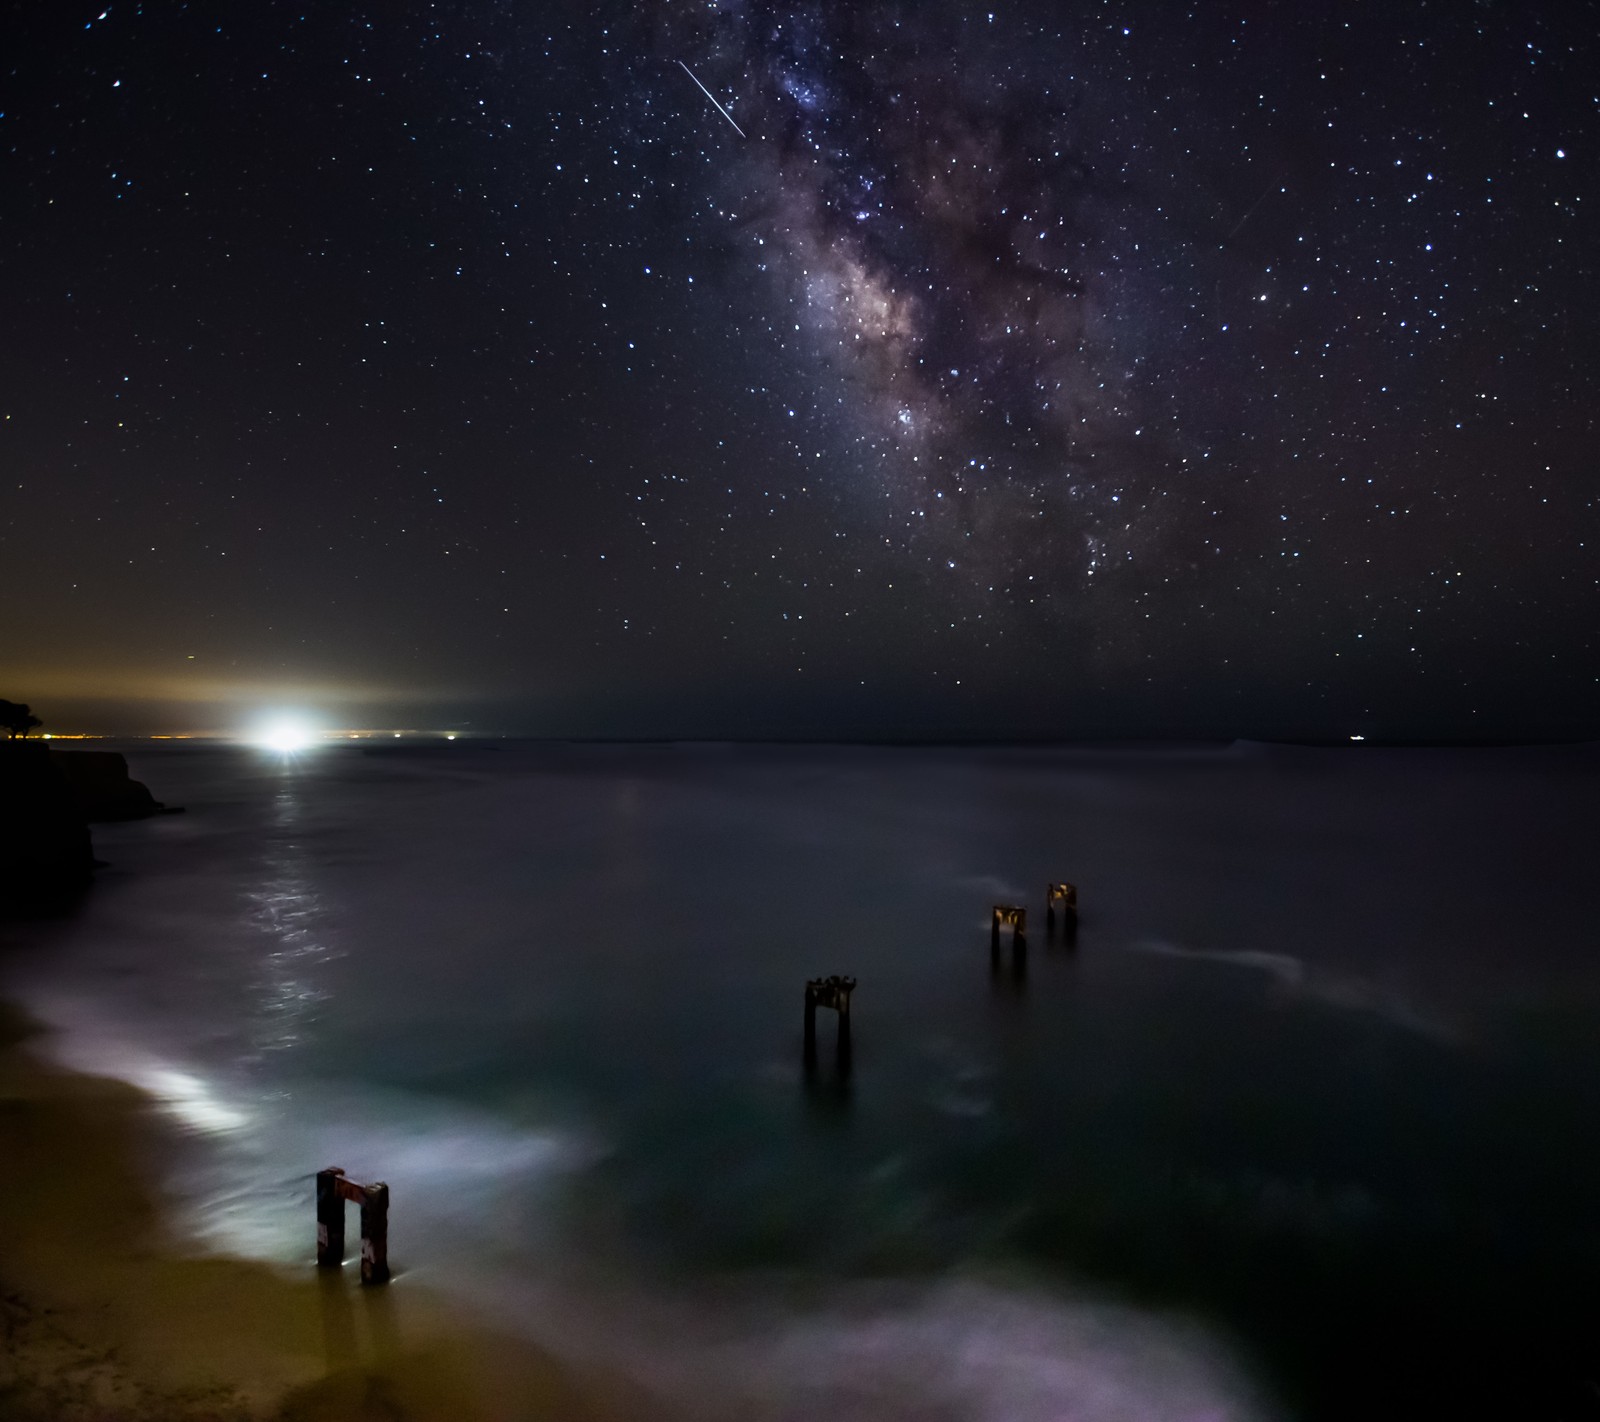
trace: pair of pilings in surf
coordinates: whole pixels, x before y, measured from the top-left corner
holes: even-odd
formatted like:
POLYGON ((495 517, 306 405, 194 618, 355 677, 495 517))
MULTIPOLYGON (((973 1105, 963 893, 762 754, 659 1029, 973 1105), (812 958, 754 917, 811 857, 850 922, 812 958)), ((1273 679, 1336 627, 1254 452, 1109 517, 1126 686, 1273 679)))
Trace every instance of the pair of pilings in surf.
POLYGON ((318 1172, 316 1179, 317 1233, 317 1265, 327 1268, 342 1268, 345 1248, 345 1202, 354 1202, 360 1206, 361 1251, 360 1256, 361 1282, 365 1285, 386 1284, 391 1277, 387 1251, 389 1188, 384 1182, 362 1185, 348 1180, 341 1168, 330 1168, 318 1172))
MULTIPOLYGON (((991 960, 998 962, 1001 949, 1002 927, 1009 926, 1011 930, 1011 944, 1014 954, 1020 956, 1026 952, 1027 908, 1015 905, 993 905, 991 922, 991 960)), ((1075 931, 1077 923, 1077 891, 1075 885, 1061 880, 1047 884, 1046 901, 1047 931, 1055 930, 1059 906, 1063 932, 1069 934, 1075 931)))

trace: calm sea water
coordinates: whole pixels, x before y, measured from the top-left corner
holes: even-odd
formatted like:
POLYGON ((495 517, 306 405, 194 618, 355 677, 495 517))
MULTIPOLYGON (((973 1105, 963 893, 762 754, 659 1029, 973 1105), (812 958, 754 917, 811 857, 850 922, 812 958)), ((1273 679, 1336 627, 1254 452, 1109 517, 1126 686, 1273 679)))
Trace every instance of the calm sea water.
POLYGON ((401 1273, 496 1305, 545 1345, 630 1372, 704 1417, 1010 1419, 1581 1417, 1600 1415, 1600 834, 1595 751, 1268 750, 1084 752, 456 746, 405 755, 334 747, 289 759, 236 748, 133 748, 133 772, 187 815, 95 830, 106 869, 77 917, 11 930, 0 988, 50 1024, 68 1062, 136 1081, 159 1097, 181 1134, 159 1161, 178 1221, 200 1244, 305 1267, 313 1231, 309 1173, 331 1163, 392 1186, 391 1256, 401 1273), (800 1069, 803 981, 833 972, 856 975, 853 1073, 839 1077, 827 1018, 816 1080, 800 1069), (988 910, 1008 900, 1030 905, 1029 952, 990 965, 988 910), (1045 934, 1042 889, 1056 877, 1079 884, 1083 918, 1074 943, 1045 934))

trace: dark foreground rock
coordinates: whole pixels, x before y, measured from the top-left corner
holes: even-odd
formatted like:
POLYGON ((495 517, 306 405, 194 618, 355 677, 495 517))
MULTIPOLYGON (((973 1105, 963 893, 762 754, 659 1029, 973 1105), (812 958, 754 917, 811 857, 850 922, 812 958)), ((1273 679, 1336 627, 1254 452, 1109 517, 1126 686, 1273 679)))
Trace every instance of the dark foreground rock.
POLYGON ((168 812, 167 807, 155 800, 145 785, 131 778, 125 757, 116 752, 51 749, 50 758, 62 775, 88 822, 105 822, 137 819, 168 812))
POLYGON ((43 744, 0 742, 0 915, 46 911, 68 904, 87 887, 95 864, 86 815, 65 776, 43 744))

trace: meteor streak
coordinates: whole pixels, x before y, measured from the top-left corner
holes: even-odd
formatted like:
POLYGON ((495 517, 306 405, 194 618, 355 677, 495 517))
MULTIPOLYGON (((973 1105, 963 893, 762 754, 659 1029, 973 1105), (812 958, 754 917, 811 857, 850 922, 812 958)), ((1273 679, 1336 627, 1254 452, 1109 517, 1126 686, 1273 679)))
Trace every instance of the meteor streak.
POLYGON ((678 60, 679 64, 722 115, 731 124, 743 139, 747 136, 730 114, 682 60, 678 60))

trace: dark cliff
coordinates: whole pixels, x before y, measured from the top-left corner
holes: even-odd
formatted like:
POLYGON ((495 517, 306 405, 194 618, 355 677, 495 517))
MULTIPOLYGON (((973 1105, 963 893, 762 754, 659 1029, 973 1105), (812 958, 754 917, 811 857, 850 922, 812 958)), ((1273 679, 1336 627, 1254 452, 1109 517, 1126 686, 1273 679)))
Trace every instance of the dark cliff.
POLYGON ((94 865, 87 819, 76 795, 46 746, 40 743, 0 742, 0 914, 47 910, 70 901, 88 885, 94 865))
POLYGON ((164 812, 166 807, 154 799, 145 785, 130 778, 126 758, 119 753, 102 751, 66 751, 51 749, 50 758, 64 779, 87 821, 100 822, 142 818, 164 812))

